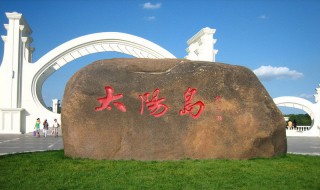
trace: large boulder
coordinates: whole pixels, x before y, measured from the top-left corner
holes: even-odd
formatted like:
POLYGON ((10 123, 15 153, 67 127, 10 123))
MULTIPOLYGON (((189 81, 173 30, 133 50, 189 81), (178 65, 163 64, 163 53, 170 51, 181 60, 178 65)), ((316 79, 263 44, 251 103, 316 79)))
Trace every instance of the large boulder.
POLYGON ((99 159, 171 160, 188 158, 197 159, 247 159, 257 157, 272 157, 285 154, 287 150, 286 141, 285 122, 281 113, 266 90, 252 71, 244 67, 219 63, 192 61, 181 59, 114 59, 97 61, 80 70, 71 78, 66 87, 63 99, 62 114, 62 119, 64 150, 66 156, 99 159))

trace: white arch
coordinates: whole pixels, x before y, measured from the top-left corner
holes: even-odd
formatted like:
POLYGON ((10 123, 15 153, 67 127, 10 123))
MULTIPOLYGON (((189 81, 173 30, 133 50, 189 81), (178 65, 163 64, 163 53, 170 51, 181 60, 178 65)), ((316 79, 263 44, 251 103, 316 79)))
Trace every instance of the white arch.
POLYGON ((279 106, 290 107, 299 109, 304 110, 309 116, 310 114, 311 119, 313 119, 315 114, 314 114, 312 110, 313 108, 313 103, 305 99, 297 97, 289 96, 285 96, 276 98, 273 99, 276 105, 279 106))
POLYGON ((303 110, 309 115, 313 121, 309 131, 304 135, 311 136, 318 136, 320 135, 319 131, 320 119, 320 115, 319 104, 314 104, 311 102, 305 99, 297 97, 289 96, 285 96, 281 97, 278 97, 273 99, 276 105, 278 106, 282 106, 295 108, 303 110))
POLYGON ((66 64, 83 56, 96 53, 109 51, 118 52, 134 56, 140 58, 176 58, 171 53, 154 43, 142 38, 128 34, 116 32, 105 32, 101 33, 97 33, 84 36, 71 40, 55 48, 46 54, 33 64, 24 59, 22 74, 23 78, 21 107, 25 108, 25 121, 26 125, 21 128, 25 128, 25 132, 29 132, 33 130, 33 126, 35 117, 46 118, 49 120, 56 118, 60 119, 60 114, 53 113, 46 108, 42 96, 42 86, 45 80, 52 74, 66 64))
POLYGON ((95 53, 111 51, 118 52, 134 56, 140 58, 176 58, 171 53, 157 45, 149 41, 139 37, 128 34, 116 32, 105 32, 103 33, 97 33, 84 36, 71 40, 57 47, 42 57, 33 65, 37 68, 32 69, 34 71, 31 88, 31 91, 33 98, 38 106, 45 109, 43 105, 44 105, 42 98, 42 86, 44 81, 54 72, 59 69, 66 64, 74 60, 87 55, 95 53))
POLYGON ((35 63, 33 64, 32 75, 33 77, 31 87, 32 98, 40 109, 44 112, 47 112, 42 97, 42 86, 44 82, 50 75, 63 66, 68 63, 83 56, 95 53, 111 51, 119 52, 141 58, 176 58, 171 53, 157 45, 149 41, 139 37, 128 34, 116 32, 104 32, 102 33, 98 33, 86 35, 69 41, 55 48, 42 57, 35 63))

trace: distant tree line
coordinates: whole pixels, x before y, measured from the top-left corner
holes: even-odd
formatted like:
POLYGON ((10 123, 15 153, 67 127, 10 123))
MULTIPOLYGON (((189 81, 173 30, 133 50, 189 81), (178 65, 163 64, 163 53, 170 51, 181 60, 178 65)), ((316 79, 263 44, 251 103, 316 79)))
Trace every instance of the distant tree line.
MULTIPOLYGON (((61 113, 61 106, 59 105, 57 112, 57 113, 61 113)), ((52 111, 54 109, 50 106, 46 108, 49 110, 52 111)))
POLYGON ((283 116, 285 117, 289 117, 289 120, 294 121, 294 119, 297 123, 297 126, 310 126, 312 121, 311 120, 310 116, 307 114, 287 114, 283 116))

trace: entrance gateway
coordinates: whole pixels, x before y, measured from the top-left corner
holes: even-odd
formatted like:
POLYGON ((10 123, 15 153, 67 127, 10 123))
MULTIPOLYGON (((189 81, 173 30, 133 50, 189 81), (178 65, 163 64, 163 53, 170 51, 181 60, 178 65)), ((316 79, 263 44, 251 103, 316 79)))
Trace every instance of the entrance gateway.
POLYGON ((303 110, 311 117, 312 123, 310 127, 307 131, 288 131, 287 129, 287 135, 294 136, 315 136, 320 137, 320 85, 319 83, 319 88, 316 88, 316 94, 314 95, 316 103, 313 103, 305 99, 297 97, 289 96, 278 97, 273 99, 276 105, 278 106, 282 106, 295 108, 303 110))
MULTIPOLYGON (((4 43, 4 51, 2 63, 0 67, 0 89, 2 89, 0 99, 0 133, 25 133, 33 131, 36 118, 47 118, 50 124, 54 118, 60 119, 60 114, 49 111, 46 107, 42 97, 42 86, 45 80, 58 69, 70 62, 83 56, 96 53, 109 51, 127 54, 139 58, 176 58, 171 53, 156 44, 142 38, 128 34, 116 32, 105 32, 86 35, 69 41, 53 49, 35 62, 32 62, 32 55, 34 48, 30 46, 32 39, 30 36, 32 32, 30 27, 24 18, 21 13, 14 12, 10 13, 6 13, 9 23, 3 25, 7 31, 7 36, 1 36, 4 43)), ((213 48, 217 40, 212 38, 216 30, 207 27, 202 29, 187 41, 188 45, 186 59, 215 62, 215 56, 219 51, 213 48)), ((303 134, 308 134, 308 136, 320 136, 320 112, 319 89, 317 87, 316 104, 308 103, 300 103, 308 101, 294 97, 282 97, 273 99, 278 106, 294 107, 305 110, 310 115, 313 120, 313 124, 310 128, 310 132, 303 134)), ((57 104, 56 98, 53 103, 57 104)))
MULTIPOLYGON (((30 46, 32 39, 30 36, 32 32, 30 27, 24 18, 20 13, 13 12, 11 13, 5 13, 10 23, 4 25, 8 35, 2 37, 4 44, 4 51, 3 60, 0 69, 0 89, 2 89, 0 100, 0 133, 25 133, 33 131, 36 118, 47 118, 49 123, 55 118, 60 119, 60 114, 49 111, 46 107, 42 97, 42 86, 45 80, 58 69, 70 62, 83 56, 96 53, 109 51, 127 54, 139 58, 152 58, 156 59, 163 58, 176 58, 171 53, 154 43, 142 38, 128 34, 116 32, 105 32, 86 35, 69 41, 53 49, 42 57, 37 62, 32 62, 32 55, 34 48, 30 46)), ((187 59, 196 60, 215 61, 215 55, 218 51, 213 49, 213 45, 217 42, 213 39, 214 29, 205 28, 200 31, 188 41, 189 46, 188 51, 187 59)))

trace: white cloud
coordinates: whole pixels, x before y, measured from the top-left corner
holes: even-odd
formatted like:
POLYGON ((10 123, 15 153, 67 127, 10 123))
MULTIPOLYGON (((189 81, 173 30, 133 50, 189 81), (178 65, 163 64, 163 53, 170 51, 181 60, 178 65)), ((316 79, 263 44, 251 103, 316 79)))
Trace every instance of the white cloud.
POLYGON ((161 3, 151 4, 153 3, 147 2, 143 4, 143 8, 146 9, 157 9, 161 8, 161 3))
POLYGON ((156 19, 156 17, 154 16, 148 16, 150 17, 146 17, 146 21, 147 20, 151 21, 156 19))
POLYGON ((262 66, 259 68, 252 71, 262 80, 282 79, 285 78, 293 79, 297 79, 303 77, 303 73, 298 72, 294 70, 290 70, 289 68, 285 67, 273 67, 269 65, 270 66, 262 66))

